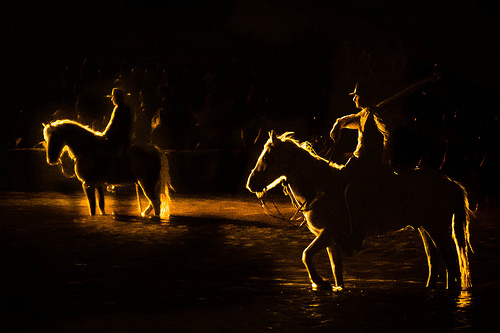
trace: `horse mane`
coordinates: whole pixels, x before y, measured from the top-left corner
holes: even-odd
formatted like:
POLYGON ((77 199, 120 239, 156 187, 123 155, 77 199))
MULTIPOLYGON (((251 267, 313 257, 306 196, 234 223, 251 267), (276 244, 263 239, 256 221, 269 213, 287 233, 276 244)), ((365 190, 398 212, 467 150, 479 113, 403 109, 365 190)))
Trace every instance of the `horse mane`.
POLYGON ((291 143, 308 153, 317 160, 326 163, 330 166, 336 169, 341 169, 345 166, 327 160, 320 156, 314 151, 312 143, 308 141, 301 142, 294 137, 295 133, 293 132, 286 132, 277 137, 283 142, 287 142, 291 143))
POLYGON ((102 133, 94 130, 90 128, 90 127, 77 122, 69 119, 62 119, 60 120, 56 120, 50 123, 49 127, 66 128, 71 127, 76 129, 77 131, 82 130, 86 132, 89 132, 96 136, 102 136, 102 133))
POLYGON ((62 138, 68 140, 63 148, 62 152, 67 151, 72 159, 78 152, 87 151, 91 147, 100 142, 103 136, 101 132, 95 131, 90 128, 75 121, 67 119, 60 120, 55 120, 48 125, 44 125, 43 134, 46 142, 49 143, 49 138, 54 137, 53 134, 58 133, 58 141, 62 138))

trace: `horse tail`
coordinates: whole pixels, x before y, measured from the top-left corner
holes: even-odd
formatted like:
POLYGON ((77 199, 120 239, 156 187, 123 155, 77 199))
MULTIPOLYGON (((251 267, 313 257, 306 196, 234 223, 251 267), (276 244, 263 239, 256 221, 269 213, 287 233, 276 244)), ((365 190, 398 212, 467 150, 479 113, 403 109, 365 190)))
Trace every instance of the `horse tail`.
POLYGON ((470 210, 468 197, 466 189, 462 185, 457 182, 453 182, 456 184, 457 196, 457 200, 452 223, 452 237, 456 247, 461 278, 461 286, 464 291, 472 287, 468 256, 469 249, 472 253, 473 251, 470 242, 470 234, 469 227, 471 218, 474 217, 474 212, 470 210))
POLYGON ((170 206, 171 202, 170 193, 170 189, 174 190, 171 184, 168 161, 166 154, 163 152, 161 152, 161 161, 160 184, 160 191, 161 211, 160 216, 161 218, 168 219, 170 215, 170 206))

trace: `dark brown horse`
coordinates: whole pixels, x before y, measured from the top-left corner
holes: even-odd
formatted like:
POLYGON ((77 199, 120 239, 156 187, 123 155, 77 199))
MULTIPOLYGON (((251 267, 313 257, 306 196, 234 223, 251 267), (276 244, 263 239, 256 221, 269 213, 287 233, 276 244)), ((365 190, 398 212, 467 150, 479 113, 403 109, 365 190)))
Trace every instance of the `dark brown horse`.
POLYGON ((88 200, 91 216, 96 213, 96 200, 95 191, 99 193, 99 206, 101 213, 105 214, 104 199, 104 187, 110 185, 139 184, 149 201, 149 206, 140 214, 146 217, 153 209, 155 215, 164 218, 168 218, 170 201, 169 191, 170 181, 166 156, 156 147, 152 145, 131 145, 123 156, 119 157, 106 147, 102 133, 94 131, 76 122, 69 120, 58 120, 44 126, 44 136, 46 143, 47 163, 52 164, 57 164, 63 152, 67 149, 75 164, 75 174, 82 183, 83 188, 88 200))

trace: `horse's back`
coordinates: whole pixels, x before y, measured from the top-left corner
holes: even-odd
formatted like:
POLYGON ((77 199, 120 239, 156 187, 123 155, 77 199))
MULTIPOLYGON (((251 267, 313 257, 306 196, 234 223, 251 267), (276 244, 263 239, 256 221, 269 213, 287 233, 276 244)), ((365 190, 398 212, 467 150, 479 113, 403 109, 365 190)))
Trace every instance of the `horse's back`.
POLYGON ((382 171, 377 177, 373 177, 368 181, 352 181, 347 188, 345 194, 352 220, 353 219, 370 233, 379 233, 387 231, 394 228, 393 225, 400 223, 401 217, 407 202, 407 192, 406 179, 395 174, 388 169, 382 171))
POLYGON ((83 154, 77 158, 76 169, 77 175, 80 181, 97 186, 108 184, 116 185, 121 184, 133 183, 139 180, 155 180, 161 172, 161 157, 162 153, 157 147, 147 144, 132 144, 122 156, 118 156, 115 152, 104 149, 96 149, 86 154, 83 154))
POLYGON ((137 179, 149 178, 155 176, 159 176, 161 169, 161 160, 163 152, 157 147, 153 145, 149 144, 132 144, 129 148, 127 152, 127 158, 132 172, 137 179))
POLYGON ((455 182, 451 180, 443 174, 435 170, 429 169, 419 169, 413 171, 409 179, 409 194, 408 201, 410 202, 408 215, 409 214, 422 223, 430 219, 451 217, 455 210, 458 201, 463 200, 463 193, 460 186, 455 182))
POLYGON ((451 218, 460 195, 459 186, 440 172, 429 169, 416 169, 397 175, 385 175, 372 184, 352 183, 346 192, 346 197, 352 217, 364 226, 369 233, 380 233, 401 228, 407 225, 417 228, 424 224, 432 223, 431 221, 441 220, 451 218))
POLYGON ((161 157, 162 151, 157 147, 153 145, 149 144, 132 144, 127 151, 127 155, 131 162, 138 162, 147 161, 148 163, 152 163, 156 164, 161 162, 161 157))

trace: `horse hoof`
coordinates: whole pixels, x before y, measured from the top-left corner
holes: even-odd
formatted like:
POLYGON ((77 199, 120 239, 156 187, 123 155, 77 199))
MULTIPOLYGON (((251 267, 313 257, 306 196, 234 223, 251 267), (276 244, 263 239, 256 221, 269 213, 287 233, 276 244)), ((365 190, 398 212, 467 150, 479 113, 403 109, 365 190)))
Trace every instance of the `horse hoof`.
POLYGON ((161 220, 160 216, 154 215, 155 216, 151 216, 147 215, 148 216, 142 216, 143 219, 148 221, 158 223, 156 222, 161 222, 161 220))
POLYGON ((312 290, 315 291, 332 291, 332 287, 329 282, 324 281, 320 283, 317 283, 319 284, 313 282, 312 285, 312 290))

